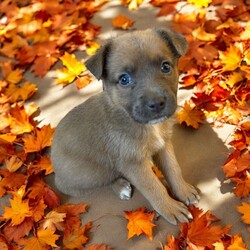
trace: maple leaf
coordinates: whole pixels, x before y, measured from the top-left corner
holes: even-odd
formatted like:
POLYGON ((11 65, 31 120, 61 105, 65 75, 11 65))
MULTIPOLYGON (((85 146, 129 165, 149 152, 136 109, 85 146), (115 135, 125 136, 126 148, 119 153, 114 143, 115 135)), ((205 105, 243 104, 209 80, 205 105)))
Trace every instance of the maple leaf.
POLYGON ((32 215, 32 213, 30 209, 28 200, 22 200, 22 197, 18 196, 14 196, 14 198, 12 199, 10 199, 10 203, 11 207, 7 207, 7 206, 4 207, 4 211, 3 218, 7 220, 11 219, 11 224, 15 226, 20 224, 26 219, 24 218, 31 217, 32 215))
POLYGON ((13 241, 17 242, 22 238, 25 236, 28 236, 31 231, 32 227, 33 227, 34 223, 31 217, 26 217, 22 223, 18 225, 14 226, 9 223, 4 227, 3 231, 5 236, 8 240, 9 241, 13 241))
POLYGON ((178 120, 179 118, 179 123, 182 124, 182 123, 186 123, 187 126, 191 126, 194 128, 198 128, 204 121, 204 113, 200 110, 194 107, 191 107, 190 103, 186 102, 185 101, 182 111, 181 110, 178 114, 177 112, 177 116, 178 120))
POLYGON ((237 47, 231 44, 230 45, 230 46, 225 52, 221 51, 219 51, 219 56, 221 63, 223 66, 223 71, 233 71, 239 67, 241 63, 242 59, 242 54, 241 50, 237 47))
POLYGON ((59 206, 60 204, 60 198, 59 196, 54 190, 47 186, 44 187, 44 192, 43 196, 45 204, 50 208, 53 209, 59 206))
POLYGON ((243 241, 241 236, 237 235, 236 235, 232 237, 232 241, 233 243, 229 246, 228 246, 227 250, 247 250, 246 246, 243 241))
POLYGON ((24 101, 28 99, 35 93, 37 89, 35 84, 32 84, 28 82, 26 82, 21 86, 17 86, 14 84, 10 84, 6 89, 5 94, 10 97, 9 98, 10 102, 14 102, 13 103, 17 101, 22 100, 24 101))
POLYGON ((142 234, 145 234, 151 241, 153 237, 152 234, 152 228, 156 226, 156 225, 152 223, 152 221, 154 217, 154 212, 145 212, 145 208, 141 208, 135 211, 125 211, 125 217, 128 221, 127 227, 128 233, 128 239, 129 239, 136 235, 138 236, 142 234))
POLYGON ((45 170, 45 175, 49 175, 49 174, 53 173, 53 169, 51 159, 47 156, 41 156, 40 160, 34 165, 36 167, 42 170, 45 170))
POLYGON ((18 244, 24 246, 23 250, 32 250, 36 249, 37 250, 41 250, 48 249, 48 246, 57 247, 56 243, 55 243, 59 238, 60 236, 56 234, 54 234, 54 231, 50 229, 39 229, 36 236, 27 239, 23 239, 19 240, 18 244))
POLYGON ((17 191, 22 185, 24 185, 27 178, 24 174, 12 172, 14 173, 12 173, 7 170, 3 169, 2 170, 0 169, 1 180, 0 183, 0 197, 1 197, 7 192, 13 191, 17 191))
POLYGON ((90 41, 87 45, 86 52, 88 55, 92 55, 96 53, 96 51, 100 48, 100 44, 96 42, 90 41))
POLYGON ((212 215, 210 211, 206 211, 208 212, 202 214, 203 211, 192 206, 190 209, 194 218, 192 222, 188 223, 182 223, 181 226, 181 236, 187 239, 188 240, 188 244, 193 245, 197 247, 208 247, 212 249, 215 242, 220 241, 221 238, 226 234, 227 234, 230 228, 231 227, 227 226, 223 228, 220 226, 212 226, 211 224, 216 221, 219 221, 216 217, 212 215))
POLYGON ((208 7, 208 5, 213 1, 211 0, 198 0, 200 1, 194 0, 187 0, 188 3, 192 4, 196 7, 199 8, 208 7))
POLYGON ((119 28, 125 30, 126 30, 131 27, 133 26, 134 22, 134 21, 121 14, 119 14, 116 18, 112 19, 112 23, 115 28, 119 28))
POLYGON ((36 222, 40 221, 43 217, 45 212, 46 207, 47 208, 46 204, 45 204, 43 199, 41 199, 37 201, 37 200, 34 201, 30 200, 30 208, 33 214, 33 216, 32 216, 35 222, 36 222))
POLYGON ((34 71, 35 75, 38 76, 43 77, 48 71, 55 63, 58 59, 59 55, 60 55, 56 48, 57 46, 57 42, 55 41, 48 41, 44 42, 40 42, 35 44, 34 46, 34 50, 36 53, 36 58, 35 58, 33 66, 31 67, 31 71, 34 71))
POLYGON ((30 134, 30 135, 27 136, 27 138, 23 138, 24 144, 24 148, 26 153, 33 152, 38 152, 47 147, 51 146, 52 140, 52 138, 54 134, 55 129, 53 127, 52 129, 50 125, 44 125, 41 129, 37 128, 34 129, 35 135, 30 134))
POLYGON ((92 227, 90 222, 84 226, 80 228, 73 228, 73 229, 70 233, 64 234, 63 240, 63 244, 65 248, 70 249, 80 249, 78 250, 84 249, 83 246, 84 245, 88 242, 88 237, 84 234, 92 227))
POLYGON ((66 213, 61 213, 52 210, 45 216, 41 226, 45 229, 47 228, 51 229, 55 231, 56 230, 63 231, 64 229, 65 228, 63 223, 65 219, 66 215, 66 213))
POLYGON ((109 246, 104 244, 93 244, 89 246, 88 245, 87 250, 109 250, 114 249, 109 246))
POLYGON ((30 119, 25 110, 23 106, 21 106, 15 105, 12 109, 11 107, 10 113, 12 117, 12 121, 10 125, 11 131, 11 133, 15 135, 19 135, 24 133, 28 133, 32 131, 34 128, 32 124, 30 123, 30 119))
POLYGON ((18 156, 14 155, 6 159, 5 160, 5 165, 7 169, 11 172, 14 172, 20 168, 23 164, 22 160, 18 157, 18 156))
POLYGON ((142 4, 143 0, 120 0, 122 4, 123 4, 129 8, 131 10, 136 10, 139 6, 140 5, 142 4))
POLYGON ((242 179, 244 178, 231 178, 232 181, 237 183, 237 185, 234 189, 234 193, 235 193, 237 197, 242 198, 247 197, 250 192, 250 180, 249 173, 246 178, 242 179))
POLYGON ((91 83, 92 79, 90 75, 89 74, 85 74, 87 75, 84 75, 76 79, 76 83, 77 89, 81 89, 87 86, 91 83))
POLYGON ((243 214, 241 218, 243 222, 250 225, 250 204, 245 202, 242 202, 242 205, 237 207, 237 211, 241 213, 242 214, 243 214))
POLYGON ((65 53, 60 59, 66 68, 61 69, 57 69, 57 77, 56 84, 63 84, 63 86, 65 86, 74 81, 75 79, 76 78, 86 70, 86 66, 82 63, 77 60, 75 55, 74 54, 70 54, 66 52, 65 53))
POLYGON ((207 41, 207 42, 211 41, 215 41, 216 39, 216 35, 214 34, 209 33, 204 30, 204 27, 199 27, 195 29, 192 33, 193 37, 194 37, 202 41, 207 41))

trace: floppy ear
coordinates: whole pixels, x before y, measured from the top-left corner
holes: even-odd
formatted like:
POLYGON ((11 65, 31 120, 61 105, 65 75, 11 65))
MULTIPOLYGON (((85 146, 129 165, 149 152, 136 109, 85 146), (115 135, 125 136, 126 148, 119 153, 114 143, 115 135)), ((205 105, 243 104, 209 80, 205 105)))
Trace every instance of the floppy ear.
POLYGON ((161 27, 163 28, 159 28, 155 29, 158 34, 168 45, 176 55, 180 57, 186 53, 188 48, 188 45, 184 36, 170 29, 161 27))
POLYGON ((88 70, 99 80, 105 75, 105 73, 106 59, 110 49, 111 42, 112 41, 108 40, 97 50, 97 52, 86 61, 85 64, 88 70))

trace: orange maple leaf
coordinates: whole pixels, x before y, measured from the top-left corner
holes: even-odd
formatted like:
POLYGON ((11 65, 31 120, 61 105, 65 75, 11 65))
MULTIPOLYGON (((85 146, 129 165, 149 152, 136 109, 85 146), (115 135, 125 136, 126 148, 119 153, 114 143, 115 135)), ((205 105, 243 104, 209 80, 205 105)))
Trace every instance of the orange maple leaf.
POLYGON ((23 250, 35 250, 33 249, 39 250, 43 250, 48 249, 49 246, 56 247, 57 247, 56 242, 60 236, 54 233, 54 231, 50 229, 39 229, 36 236, 19 240, 19 245, 20 245, 24 246, 23 250))
POLYGON ((47 156, 41 156, 40 160, 34 165, 36 167, 42 170, 45 170, 45 175, 49 175, 49 174, 53 173, 53 169, 51 159, 47 156))
POLYGON ((130 19, 123 15, 119 14, 116 18, 112 19, 112 23, 115 28, 119 28, 125 30, 126 30, 131 27, 133 26, 134 22, 134 21, 130 19))
POLYGON ((18 156, 14 155, 10 157, 6 159, 5 158, 5 163, 6 167, 10 172, 14 172, 20 168, 23 164, 23 162, 18 156))
POLYGON ((187 126, 192 126, 193 128, 197 128, 204 122, 204 118, 205 118, 204 114, 200 109, 199 111, 196 107, 192 107, 189 102, 185 102, 182 110, 178 113, 177 112, 177 117, 178 119, 180 124, 185 123, 186 123, 187 126))
POLYGON ((145 208, 141 208, 135 211, 125 211, 126 216, 125 217, 128 221, 127 227, 128 231, 128 239, 136 235, 138 236, 142 234, 145 234, 151 241, 153 237, 152 234, 152 228, 156 226, 156 225, 152 223, 152 221, 154 217, 154 212, 145 212, 146 209, 145 208))
POLYGON ((113 248, 107 245, 103 244, 93 244, 89 246, 88 245, 87 250, 112 250, 113 248))
POLYGON ((241 218, 243 222, 250 225, 250 204, 245 202, 242 202, 242 205, 237 207, 238 213, 239 211, 242 215, 243 214, 241 218))
POLYGON ((248 174, 246 178, 231 178, 232 181, 237 183, 237 185, 234 189, 234 193, 235 193, 237 197, 242 198, 243 198, 247 197, 250 192, 250 178, 248 174))
POLYGON ((10 111, 10 113, 12 117, 12 121, 10 125, 11 131, 11 133, 15 135, 19 135, 24 133, 28 133, 32 131, 34 128, 30 121, 30 117, 27 114, 23 106, 21 106, 15 105, 10 111))
POLYGON ((17 86, 14 84, 10 84, 6 90, 5 93, 8 97, 9 96, 11 102, 14 102, 22 100, 24 101, 31 97, 36 91, 37 90, 36 86, 37 85, 32 83, 26 82, 21 86, 17 86))
POLYGON ((64 234, 63 240, 63 244, 66 249, 77 249, 79 250, 84 249, 83 246, 84 245, 88 242, 88 237, 85 235, 86 231, 92 228, 91 223, 89 222, 84 226, 80 228, 73 228, 73 229, 70 233, 64 234))
POLYGON ((234 235, 232 238, 232 244, 229 246, 228 246, 227 250, 247 250, 246 246, 243 241, 242 237, 238 235, 234 235))
POLYGON ((223 228, 220 226, 212 226, 211 224, 216 221, 219 221, 216 217, 212 215, 210 211, 206 211, 208 212, 202 214, 203 211, 193 206, 194 207, 190 207, 190 211, 191 211, 194 218, 192 222, 188 223, 183 223, 181 224, 181 228, 182 236, 187 239, 190 245, 193 245, 197 247, 208 247, 212 249, 213 248, 213 244, 220 240, 224 235, 228 233, 230 226, 227 226, 223 228))
POLYGON ((3 218, 7 220, 11 220, 11 224, 15 226, 20 224, 26 219, 24 218, 30 217, 32 216, 32 212, 30 209, 28 200, 23 200, 22 197, 18 196, 14 196, 14 198, 12 199, 10 199, 10 203, 11 207, 7 207, 7 206, 4 207, 4 211, 3 218))
POLYGON ((52 140, 52 138, 54 134, 55 129, 53 127, 52 129, 50 125, 44 125, 41 129, 37 128, 35 128, 35 134, 33 135, 31 134, 26 137, 28 138, 23 138, 24 144, 24 148, 26 153, 33 152, 38 152, 47 147, 51 146, 52 140))
POLYGON ((22 238, 25 236, 28 236, 31 230, 34 225, 34 223, 32 219, 32 217, 26 217, 24 221, 21 224, 14 226, 13 225, 9 223, 4 227, 3 231, 6 238, 10 241, 15 240, 13 241, 17 242, 22 238))

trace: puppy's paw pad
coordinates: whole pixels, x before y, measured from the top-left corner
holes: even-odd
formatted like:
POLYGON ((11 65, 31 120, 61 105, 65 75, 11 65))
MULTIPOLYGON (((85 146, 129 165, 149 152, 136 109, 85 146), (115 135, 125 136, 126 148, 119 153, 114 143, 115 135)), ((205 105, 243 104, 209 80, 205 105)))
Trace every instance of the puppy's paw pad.
POLYGON ((132 188, 131 186, 128 186, 121 188, 119 196, 121 200, 129 200, 132 196, 132 188))
POLYGON ((119 179, 115 182, 113 183, 112 187, 115 192, 116 193, 118 194, 121 200, 129 200, 132 196, 132 190, 133 192, 131 184, 126 180, 122 178, 121 178, 119 179))

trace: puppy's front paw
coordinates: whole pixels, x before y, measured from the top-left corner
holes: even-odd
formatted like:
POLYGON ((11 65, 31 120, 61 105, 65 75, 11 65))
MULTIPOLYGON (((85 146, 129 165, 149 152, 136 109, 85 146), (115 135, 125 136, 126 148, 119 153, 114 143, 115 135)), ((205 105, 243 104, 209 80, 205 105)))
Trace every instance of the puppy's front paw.
POLYGON ((156 208, 156 211, 161 215, 169 222, 174 225, 178 224, 176 223, 179 222, 190 222, 188 221, 193 219, 193 218, 192 214, 189 212, 187 207, 181 202, 176 201, 172 199, 167 201, 167 205, 166 203, 163 209, 163 207, 156 208))
POLYGON ((179 184, 178 189, 174 190, 174 192, 173 192, 177 199, 181 201, 187 205, 196 204, 197 204, 200 199, 200 197, 197 189, 191 185, 185 182, 181 183, 183 184, 179 184))
POLYGON ((113 187, 114 192, 118 194, 121 200, 129 200, 132 196, 132 187, 130 183, 125 179, 123 178, 118 178, 112 185, 112 189, 113 187))

